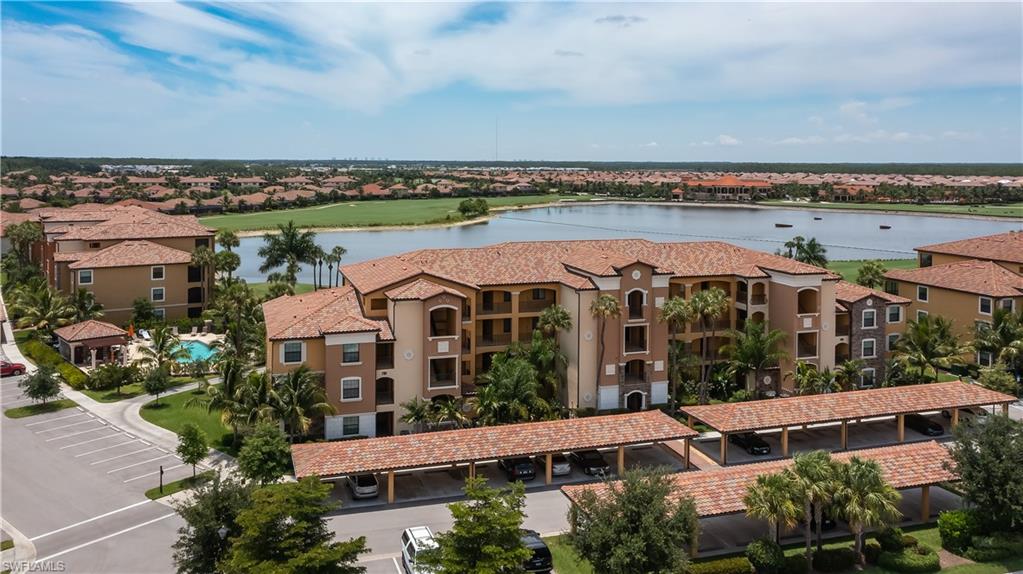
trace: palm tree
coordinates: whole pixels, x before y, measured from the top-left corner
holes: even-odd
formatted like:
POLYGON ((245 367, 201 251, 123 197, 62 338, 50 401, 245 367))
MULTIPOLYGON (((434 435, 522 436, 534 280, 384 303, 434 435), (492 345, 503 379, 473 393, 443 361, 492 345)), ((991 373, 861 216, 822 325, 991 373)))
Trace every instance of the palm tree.
POLYGON ((83 288, 78 288, 71 297, 70 304, 74 307, 75 311, 74 322, 80 322, 92 319, 97 319, 103 316, 103 309, 102 305, 96 302, 95 297, 93 293, 83 288))
POLYGON ((787 250, 786 257, 792 259, 796 258, 798 253, 802 250, 806 240, 801 236, 795 236, 784 244, 784 246, 787 250))
POLYGON ((752 372, 754 376, 754 390, 759 391, 762 372, 768 368, 775 366, 781 361, 788 357, 788 353, 779 347, 786 337, 785 332, 777 329, 768 329, 763 323, 755 321, 748 321, 742 331, 730 329, 727 333, 731 341, 720 350, 728 359, 731 370, 740 376, 745 376, 752 372))
POLYGON ((797 250, 794 258, 801 262, 819 267, 826 267, 828 262, 826 255, 826 248, 817 241, 816 238, 812 238, 807 241, 797 250))
POLYGON ((858 359, 851 359, 845 361, 839 365, 834 373, 834 378, 843 391, 853 390, 857 385, 862 371, 866 365, 865 361, 858 359))
POLYGON ((431 414, 434 422, 438 424, 451 423, 457 428, 462 428, 468 423, 468 419, 464 414, 462 401, 454 398, 444 400, 439 400, 434 403, 431 414))
POLYGON ((238 262, 232 265, 231 264, 225 265, 228 280, 229 284, 233 278, 233 271, 237 268, 240 261, 237 255, 232 250, 240 245, 240 241, 236 234, 232 231, 227 229, 217 231, 215 240, 229 255, 225 257, 217 257, 217 262, 231 260, 231 263, 238 262))
POLYGON ((241 407, 237 399, 238 391, 244 379, 243 364, 236 354, 226 352, 222 349, 216 356, 217 360, 216 364, 221 380, 220 384, 206 386, 206 398, 194 397, 185 402, 185 407, 203 407, 209 414, 218 410, 221 414, 220 422, 232 428, 233 444, 237 445, 239 438, 239 423, 241 407))
MULTIPOLYGON (((211 270, 215 274, 216 253, 208 247, 199 246, 192 252, 191 261, 192 266, 201 269, 203 274, 207 273, 207 270, 211 270)), ((203 293, 203 300, 208 301, 209 299, 206 286, 207 282, 203 281, 202 287, 203 293)))
POLYGON ((294 221, 290 221, 286 224, 277 224, 278 234, 264 234, 264 244, 258 251, 258 255, 264 260, 258 271, 266 273, 273 269, 283 265, 285 269, 284 277, 289 285, 294 286, 297 281, 297 272, 300 264, 310 260, 315 244, 315 233, 308 231, 302 231, 296 227, 294 221))
POLYGON ((695 319, 695 309, 683 297, 671 297, 665 302, 658 315, 658 321, 667 324, 669 331, 669 344, 671 348, 669 355, 669 378, 671 386, 671 394, 670 405, 673 411, 677 398, 677 381, 680 371, 678 364, 681 360, 682 351, 678 347, 685 344, 677 341, 677 334, 695 319))
POLYGON ((179 338, 171 332, 167 325, 162 325, 152 330, 150 345, 139 347, 138 352, 141 356, 140 362, 155 367, 162 367, 168 365, 175 364, 180 360, 182 361, 190 357, 188 350, 182 346, 179 338))
POLYGON ((477 419, 481 424, 488 425, 503 424, 550 419, 554 413, 550 404, 540 396, 540 385, 536 369, 525 357, 513 356, 507 353, 499 353, 494 359, 490 370, 478 377, 478 392, 472 403, 475 408, 477 419))
POLYGON ((243 425, 250 427, 262 422, 272 422, 277 420, 274 405, 279 404, 280 400, 275 388, 271 374, 252 371, 245 377, 236 394, 236 398, 238 410, 235 414, 243 425))
POLYGON ((703 335, 701 343, 701 379, 698 391, 700 404, 709 404, 709 379, 710 371, 708 357, 710 342, 716 335, 716 321, 729 310, 729 299, 723 290, 717 287, 712 287, 698 291, 693 295, 690 301, 694 313, 701 326, 703 335), (709 339, 705 334, 710 331, 709 339))
POLYGON ((795 455, 792 465, 783 471, 789 481, 795 498, 803 503, 803 518, 805 526, 805 548, 807 563, 812 563, 812 525, 815 521, 818 538, 821 532, 824 506, 829 503, 836 486, 836 468, 829 453, 819 450, 795 455))
POLYGON ((938 378, 939 372, 965 363, 962 356, 970 351, 970 346, 961 344, 958 337, 952 330, 951 322, 941 317, 925 315, 914 321, 909 321, 905 332, 895 343, 895 356, 915 378, 918 383, 935 382, 938 378))
POLYGON ((857 284, 870 288, 878 288, 884 284, 884 274, 888 271, 884 264, 877 260, 867 260, 858 269, 856 280, 857 284))
POLYGON ((862 551, 863 545, 863 533, 866 528, 887 526, 899 520, 901 516, 898 506, 901 496, 884 478, 880 465, 876 461, 853 456, 847 464, 840 465, 838 476, 838 487, 835 493, 836 507, 839 513, 847 522, 855 540, 854 548, 860 564, 864 562, 862 551))
POLYGON ((327 254, 319 245, 314 245, 306 262, 312 267, 314 278, 314 289, 318 290, 322 284, 322 267, 327 254))
POLYGON ((400 405, 405 412, 400 419, 404 423, 413 425, 415 428, 415 432, 423 432, 423 425, 430 423, 433 419, 433 402, 416 397, 414 398, 400 405))
POLYGON ((747 492, 743 499, 747 516, 756 519, 762 519, 768 521, 769 535, 776 543, 780 538, 780 531, 781 527, 790 528, 796 524, 799 510, 793 500, 794 496, 792 487, 788 479, 781 473, 758 475, 755 482, 748 487, 747 492))
POLYGON ((805 395, 822 394, 836 392, 840 389, 837 384, 835 376, 831 373, 830 369, 818 370, 816 365, 802 361, 798 361, 796 365, 796 369, 788 374, 794 381, 794 385, 798 394, 805 395))
POLYGON ((567 331, 572 329, 572 322, 571 317, 567 309, 563 306, 559 304, 553 304, 544 309, 539 316, 537 326, 546 336, 556 338, 557 334, 562 331, 567 331))
POLYGON ((76 313, 76 309, 65 297, 54 289, 46 287, 37 291, 31 292, 26 291, 17 296, 16 301, 12 307, 13 314, 19 317, 16 324, 22 328, 28 327, 36 329, 45 334, 50 334, 55 328, 73 323, 76 313))
MULTIPOLYGON (((600 388, 600 379, 604 368, 603 366, 605 354, 605 340, 606 324, 608 319, 617 319, 621 314, 621 307, 618 300, 613 296, 609 294, 601 294, 591 303, 590 310, 591 316, 597 320, 599 325, 599 344, 598 365, 596 371, 596 388, 600 388)), ((579 382, 577 378, 577 396, 576 394, 577 406, 581 398, 580 394, 581 390, 579 382)))
POLYGON ((339 286, 340 276, 340 263, 344 256, 347 252, 345 248, 341 246, 334 246, 328 255, 328 286, 330 286, 332 281, 333 281, 334 286, 339 286), (333 269, 334 265, 337 265, 337 274, 334 273, 333 269))
POLYGON ((293 441, 295 435, 303 435, 308 432, 312 419, 310 415, 331 415, 335 413, 334 409, 327 401, 324 389, 312 375, 308 368, 304 365, 288 373, 278 381, 275 387, 277 400, 272 405, 276 418, 283 420, 288 433, 289 441, 293 441))
POLYGON ((1005 309, 995 309, 991 324, 979 323, 974 327, 974 347, 976 351, 989 353, 994 358, 1003 361, 1015 375, 1023 373, 1023 357, 1021 353, 1023 349, 1023 310, 1015 314, 1005 309))

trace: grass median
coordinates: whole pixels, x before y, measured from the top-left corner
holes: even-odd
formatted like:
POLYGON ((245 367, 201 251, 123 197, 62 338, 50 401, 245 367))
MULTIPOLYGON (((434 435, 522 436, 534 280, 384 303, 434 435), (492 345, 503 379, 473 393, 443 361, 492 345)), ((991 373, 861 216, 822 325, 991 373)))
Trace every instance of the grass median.
POLYGON ((214 476, 214 471, 210 470, 198 474, 194 477, 190 476, 179 480, 164 484, 162 491, 159 487, 155 487, 146 491, 145 496, 150 499, 154 500, 168 496, 184 490, 187 490, 197 486, 210 479, 214 476))
POLYGON ((202 406, 185 406, 189 400, 195 398, 202 399, 206 394, 190 389, 177 393, 161 396, 158 401, 151 401, 142 406, 139 414, 148 422, 178 434, 186 423, 193 423, 206 433, 210 440, 210 446, 222 452, 234 456, 238 453, 234 446, 231 429, 221 422, 219 412, 209 412, 202 406))
POLYGON ((39 403, 7 409, 4 412, 5 416, 14 419, 55 412, 77 406, 77 403, 69 399, 59 399, 50 401, 46 403, 39 403))

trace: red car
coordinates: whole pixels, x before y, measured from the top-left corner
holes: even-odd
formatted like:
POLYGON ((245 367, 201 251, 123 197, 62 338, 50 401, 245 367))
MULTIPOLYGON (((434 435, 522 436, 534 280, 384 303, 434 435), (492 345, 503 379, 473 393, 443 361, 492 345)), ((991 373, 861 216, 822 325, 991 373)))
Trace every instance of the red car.
POLYGON ((5 360, 0 360, 0 376, 17 376, 23 374, 25 371, 25 365, 18 363, 12 363, 5 360))

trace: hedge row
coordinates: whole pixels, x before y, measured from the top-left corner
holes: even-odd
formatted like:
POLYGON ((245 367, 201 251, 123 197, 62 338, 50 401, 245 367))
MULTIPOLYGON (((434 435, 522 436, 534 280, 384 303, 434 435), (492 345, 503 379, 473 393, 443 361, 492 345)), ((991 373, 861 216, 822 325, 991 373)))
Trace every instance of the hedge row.
POLYGON ((939 556, 932 548, 922 545, 915 545, 898 552, 885 551, 880 554, 877 564, 884 569, 905 574, 922 574, 941 571, 939 556))
POLYGON ((48 365, 54 368, 61 376, 68 385, 75 389, 83 389, 87 380, 87 376, 80 369, 69 363, 53 348, 38 340, 29 339, 19 344, 19 350, 37 365, 48 365))

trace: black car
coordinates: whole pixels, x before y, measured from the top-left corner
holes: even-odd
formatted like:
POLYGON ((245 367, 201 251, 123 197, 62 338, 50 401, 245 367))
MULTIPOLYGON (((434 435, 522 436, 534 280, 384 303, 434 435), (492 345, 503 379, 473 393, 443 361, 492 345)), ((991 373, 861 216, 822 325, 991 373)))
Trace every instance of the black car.
POLYGON ((532 551, 532 556, 523 566, 525 571, 531 573, 548 573, 552 571, 553 567, 552 555, 547 545, 536 531, 523 529, 521 531, 521 539, 524 545, 532 551))
POLYGON ((506 459, 499 460, 499 467, 506 472, 509 481, 527 481, 535 479, 535 467, 531 459, 523 457, 522 458, 506 459))
POLYGON ((933 437, 944 435, 944 427, 940 424, 932 421, 923 415, 915 414, 910 414, 905 416, 905 426, 922 434, 933 437))
POLYGON ((767 455, 771 453, 771 448, 760 436, 753 432, 739 433, 729 435, 729 442, 737 445, 745 450, 752 455, 767 455))
POLYGON ((606 476, 610 471, 610 467, 604 459, 602 455, 596 450, 585 450, 587 451, 574 452, 570 454, 571 459, 579 465, 586 474, 594 476, 606 476))

